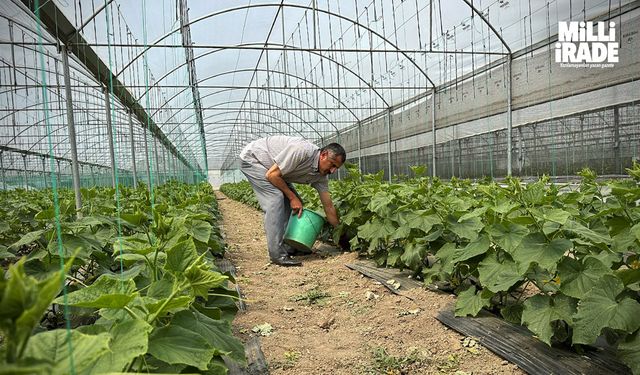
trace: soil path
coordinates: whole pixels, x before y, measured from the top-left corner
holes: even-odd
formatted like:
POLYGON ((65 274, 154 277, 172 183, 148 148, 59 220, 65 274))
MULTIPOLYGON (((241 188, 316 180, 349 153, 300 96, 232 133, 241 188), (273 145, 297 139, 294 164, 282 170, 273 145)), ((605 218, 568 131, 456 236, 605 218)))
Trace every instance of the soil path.
POLYGON ((318 251, 311 255, 300 257, 304 266, 288 268, 270 265, 267 253, 261 212, 228 198, 217 191, 222 218, 223 228, 229 249, 227 255, 237 268, 238 282, 247 300, 248 310, 238 314, 234 322, 235 334, 245 341, 250 335, 259 335, 252 329, 266 323, 272 327, 271 332, 263 332, 261 346, 269 365, 270 374, 401 374, 524 374, 516 366, 503 360, 482 347, 471 349, 463 346, 464 337, 446 328, 434 318, 438 310, 454 300, 452 296, 419 289, 405 291, 413 300, 389 293, 382 285, 347 268, 345 264, 358 260, 355 253, 329 253, 318 251))

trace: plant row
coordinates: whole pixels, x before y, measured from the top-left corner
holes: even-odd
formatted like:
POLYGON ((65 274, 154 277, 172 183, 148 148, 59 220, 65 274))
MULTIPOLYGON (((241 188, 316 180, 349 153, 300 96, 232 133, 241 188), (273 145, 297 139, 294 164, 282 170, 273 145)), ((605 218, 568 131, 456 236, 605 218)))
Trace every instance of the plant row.
MULTIPOLYGON (((507 178, 501 183, 489 180, 477 182, 455 179, 448 182, 423 176, 424 168, 413 168, 415 176, 391 183, 384 182, 382 173, 363 176, 351 165, 347 178, 331 183, 331 194, 341 218, 341 225, 332 233, 335 240, 345 233, 351 238, 351 248, 373 258, 378 265, 411 269, 428 283, 439 281, 448 283, 457 294, 456 316, 477 315, 484 307, 500 314, 507 320, 525 325, 541 340, 550 345, 561 342, 577 347, 594 344, 598 336, 604 336, 617 350, 618 355, 636 374, 640 373, 640 164, 628 170, 631 179, 603 182, 598 182, 593 172, 584 170, 579 184, 555 185, 546 176, 533 183, 523 184, 516 178, 507 178)), ((318 200, 311 188, 298 186, 307 207, 319 206, 318 200)))
POLYGON ((222 356, 244 364, 245 358, 242 343, 232 336, 230 323, 237 310, 233 299, 238 295, 227 284, 231 277, 217 271, 213 260, 225 251, 218 224, 217 202, 210 185, 203 183, 196 185, 170 182, 149 192, 144 185, 137 188, 94 188, 82 190, 83 208, 77 216, 72 191, 60 190, 59 205, 54 205, 51 190, 35 191, 16 190, 0 192, 3 204, 0 208, 0 255, 3 265, 0 281, 0 327, 2 334, 0 373, 58 374, 69 373, 143 372, 225 374, 227 369, 222 356))

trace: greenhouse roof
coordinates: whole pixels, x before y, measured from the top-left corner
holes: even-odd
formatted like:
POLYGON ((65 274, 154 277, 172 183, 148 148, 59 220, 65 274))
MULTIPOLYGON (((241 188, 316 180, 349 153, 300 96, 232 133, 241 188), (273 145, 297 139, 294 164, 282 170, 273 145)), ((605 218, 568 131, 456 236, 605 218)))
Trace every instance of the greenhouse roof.
POLYGON ((110 138, 116 141, 115 165, 128 170, 133 162, 129 147, 147 143, 146 129, 156 135, 152 141, 164 145, 162 158, 174 157, 191 168, 215 170, 232 168, 240 150, 248 141, 270 134, 295 134, 322 144, 327 138, 340 139, 340 133, 386 112, 420 103, 431 90, 451 85, 507 61, 512 54, 532 52, 532 46, 549 44, 560 21, 590 19, 633 3, 628 0, 617 2, 613 9, 610 1, 485 0, 419 1, 411 0, 213 1, 197 0, 127 1, 48 1, 10 0, 0 10, 2 104, 0 142, 3 151, 22 154, 4 160, 4 169, 38 168, 41 157, 54 153, 59 162, 71 159, 72 150, 68 141, 66 88, 70 88, 80 161, 91 168, 108 167, 113 163, 105 149, 110 138), (65 84, 63 49, 69 50, 69 85, 65 84), (116 132, 109 138, 107 123, 113 124, 116 132))

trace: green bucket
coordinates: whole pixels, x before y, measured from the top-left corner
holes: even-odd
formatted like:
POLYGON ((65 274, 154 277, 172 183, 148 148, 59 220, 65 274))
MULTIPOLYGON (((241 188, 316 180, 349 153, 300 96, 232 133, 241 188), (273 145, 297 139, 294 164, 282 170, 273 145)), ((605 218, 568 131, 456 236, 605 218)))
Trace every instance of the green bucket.
POLYGON ((300 218, 295 214, 291 215, 285 233, 283 241, 295 249, 301 251, 310 252, 317 238, 321 231, 325 221, 323 217, 317 213, 307 209, 303 209, 303 212, 300 218))

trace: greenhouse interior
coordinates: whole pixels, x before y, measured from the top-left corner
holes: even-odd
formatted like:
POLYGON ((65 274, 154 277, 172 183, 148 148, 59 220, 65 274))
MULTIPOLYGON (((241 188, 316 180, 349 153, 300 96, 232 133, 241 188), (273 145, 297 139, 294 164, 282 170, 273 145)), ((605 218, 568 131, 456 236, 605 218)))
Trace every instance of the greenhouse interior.
POLYGON ((640 0, 155 0, 4 0, 0 12, 0 262, 0 374, 202 373, 209 374, 640 374, 640 0), (309 161, 315 184, 290 177, 276 135, 315 151, 309 161), (284 264, 272 254, 295 243, 292 210, 300 219, 313 210, 323 218, 303 252, 284 251, 284 264), (251 175, 241 154, 263 140, 270 162, 257 177, 251 175), (272 205, 259 181, 277 195, 278 209, 272 205), (274 209, 289 215, 275 220, 274 209))

